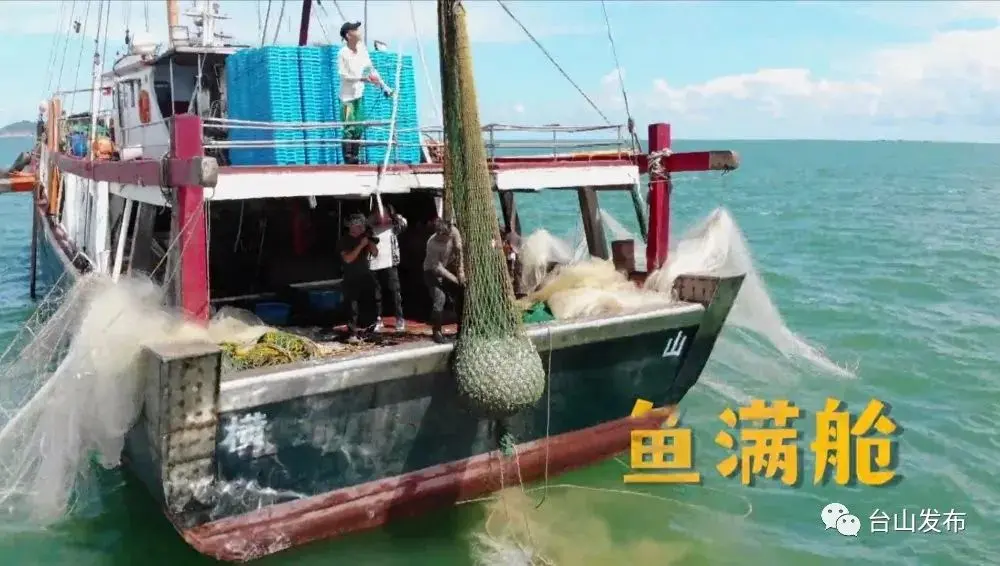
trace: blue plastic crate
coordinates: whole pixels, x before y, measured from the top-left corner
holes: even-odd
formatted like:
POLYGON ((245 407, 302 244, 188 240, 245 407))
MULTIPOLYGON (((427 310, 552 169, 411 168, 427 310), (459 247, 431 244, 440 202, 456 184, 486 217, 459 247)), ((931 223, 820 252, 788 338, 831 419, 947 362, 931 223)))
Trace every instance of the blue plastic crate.
MULTIPOLYGON (((269 46, 239 51, 227 58, 227 92, 229 119, 274 123, 287 122, 342 122, 339 94, 340 83, 336 62, 340 46, 318 47, 269 46)), ((231 149, 230 158, 233 165, 279 165, 344 163, 341 143, 332 141, 342 139, 343 133, 340 127, 283 129, 237 127, 229 131, 232 141, 287 142, 277 147, 231 149)), ((419 163, 420 155, 416 92, 412 57, 404 55, 400 85, 394 85, 397 57, 395 53, 371 52, 373 64, 386 82, 398 92, 399 102, 396 121, 396 138, 404 147, 393 146, 390 163, 419 163)), ((374 86, 366 84, 365 101, 366 120, 389 122, 392 112, 392 99, 386 97, 374 86)), ((381 164, 385 157, 385 145, 367 145, 361 156, 364 162, 381 164)), ((388 139, 388 126, 371 126, 366 129, 365 140, 385 143, 388 139)))
MULTIPOLYGON (((248 120, 271 123, 316 122, 331 122, 336 120, 333 102, 323 84, 329 85, 331 80, 328 64, 322 48, 271 46, 241 51, 227 58, 227 87, 229 94, 229 118, 236 120, 248 120)), ((262 128, 233 128, 231 139, 263 142, 268 143, 285 142, 273 147, 234 150, 229 154, 233 165, 292 165, 329 163, 327 153, 320 143, 307 144, 307 140, 318 140, 327 135, 324 131, 304 128, 288 129, 262 128)))

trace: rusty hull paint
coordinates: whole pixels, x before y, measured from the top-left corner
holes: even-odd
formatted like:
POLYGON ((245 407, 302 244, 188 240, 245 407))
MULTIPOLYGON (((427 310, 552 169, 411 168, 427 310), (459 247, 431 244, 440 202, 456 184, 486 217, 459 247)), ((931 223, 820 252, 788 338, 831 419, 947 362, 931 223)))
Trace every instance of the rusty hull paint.
POLYGON ((428 511, 470 500, 501 489, 500 477, 516 477, 518 465, 524 482, 531 482, 543 478, 547 469, 550 476, 597 463, 629 449, 630 431, 659 428, 672 411, 673 407, 637 417, 629 417, 519 445, 517 462, 504 460, 502 474, 498 452, 493 452, 307 498, 266 507, 250 513, 223 519, 181 531, 185 540, 201 553, 229 562, 246 562, 294 547, 355 532, 373 529, 401 518, 418 516, 428 511))

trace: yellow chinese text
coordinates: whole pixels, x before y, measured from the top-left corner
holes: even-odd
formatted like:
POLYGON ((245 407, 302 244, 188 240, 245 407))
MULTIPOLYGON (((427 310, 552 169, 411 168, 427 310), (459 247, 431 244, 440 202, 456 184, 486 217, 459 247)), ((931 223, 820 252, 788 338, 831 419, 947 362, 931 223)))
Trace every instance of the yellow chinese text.
POLYGON ((823 410, 816 414, 817 437, 810 447, 817 459, 813 482, 817 484, 824 482, 831 467, 834 482, 839 485, 847 485, 854 479, 867 486, 880 486, 888 484, 896 475, 895 470, 891 469, 894 438, 889 437, 896 432, 897 426, 884 412, 886 407, 883 402, 872 399, 851 425, 851 415, 843 408, 840 400, 828 398, 823 410))
POLYGON ((731 477, 739 469, 741 484, 748 486, 752 485, 754 476, 762 474, 772 480, 780 470, 781 481, 789 486, 797 484, 800 465, 796 443, 799 434, 789 422, 800 417, 800 409, 785 400, 777 400, 770 404, 761 400, 752 400, 748 407, 739 407, 737 412, 727 407, 719 417, 731 430, 739 427, 738 439, 728 432, 722 431, 715 438, 716 443, 739 454, 731 454, 715 467, 725 477, 731 477), (764 427, 768 420, 774 426, 764 427), (757 427, 750 427, 750 423, 756 423, 757 427))
MULTIPOLYGON (((700 474, 693 469, 693 436, 691 430, 678 428, 679 414, 674 410, 667 418, 662 429, 656 430, 631 430, 630 467, 643 472, 626 474, 624 478, 625 483, 651 483, 696 484, 701 482, 700 474)), ((654 410, 648 401, 638 400, 632 413, 634 417, 654 410)))

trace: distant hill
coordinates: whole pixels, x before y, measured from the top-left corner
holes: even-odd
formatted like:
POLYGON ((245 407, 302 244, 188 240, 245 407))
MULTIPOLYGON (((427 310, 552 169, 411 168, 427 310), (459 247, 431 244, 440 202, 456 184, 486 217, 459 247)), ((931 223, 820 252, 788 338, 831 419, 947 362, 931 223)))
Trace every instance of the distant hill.
POLYGON ((29 136, 35 135, 36 124, 32 121, 22 120, 0 128, 0 137, 29 136))

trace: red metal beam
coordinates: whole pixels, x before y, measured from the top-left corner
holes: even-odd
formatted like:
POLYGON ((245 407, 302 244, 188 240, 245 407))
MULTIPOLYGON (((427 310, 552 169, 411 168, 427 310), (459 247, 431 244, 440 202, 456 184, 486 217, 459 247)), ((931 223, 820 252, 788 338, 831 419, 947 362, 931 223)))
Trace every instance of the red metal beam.
POLYGON ((167 187, 173 186, 196 185, 214 187, 217 181, 218 167, 214 159, 201 156, 186 158, 171 157, 164 163, 157 160, 144 159, 128 161, 103 161, 82 159, 58 153, 54 158, 56 165, 63 174, 69 174, 104 182, 167 187))
MULTIPOLYGON (((209 317, 209 294, 207 236, 203 187, 197 184, 185 184, 178 187, 173 196, 171 240, 178 249, 179 265, 175 286, 178 296, 178 304, 187 316, 199 322, 207 322, 209 317)), ((203 156, 202 121, 197 115, 184 114, 175 116, 172 133, 173 157, 177 159, 190 159, 203 156)))
MULTIPOLYGON (((662 173, 650 175, 647 201, 649 210, 647 243, 646 247, 647 273, 651 273, 666 263, 669 243, 670 203, 671 190, 670 171, 665 169, 662 173)), ((648 130, 648 137, 649 153, 654 154, 660 152, 669 151, 671 143, 671 134, 669 124, 658 123, 649 125, 648 130)))

